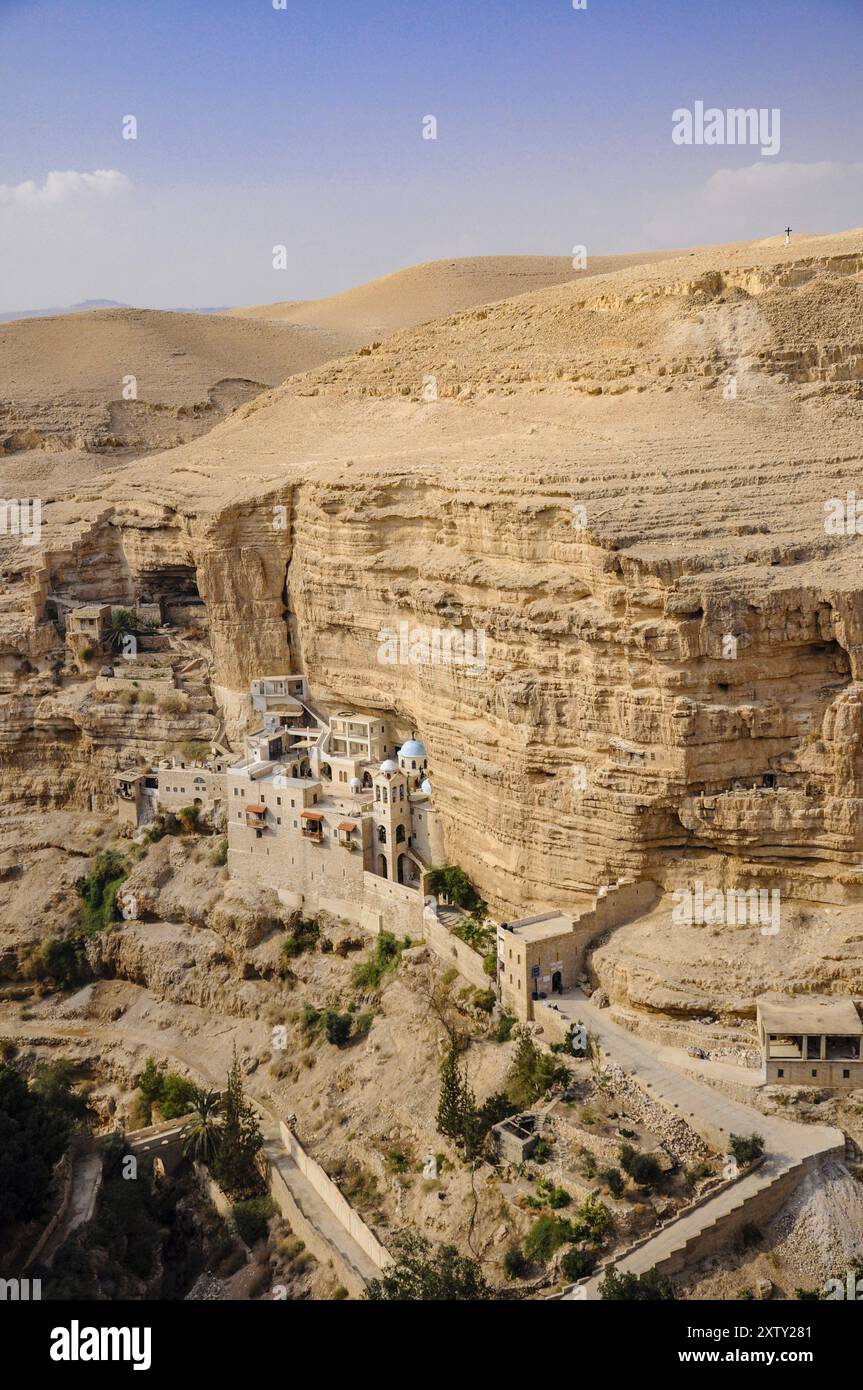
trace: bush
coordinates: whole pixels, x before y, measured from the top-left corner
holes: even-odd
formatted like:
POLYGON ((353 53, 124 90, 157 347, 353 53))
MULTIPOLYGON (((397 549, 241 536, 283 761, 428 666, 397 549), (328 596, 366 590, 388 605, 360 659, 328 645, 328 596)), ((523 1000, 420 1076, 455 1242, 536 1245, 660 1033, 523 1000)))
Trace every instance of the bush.
POLYGON ((53 1167, 65 1149, 69 1139, 70 1117, 65 1107, 56 1107, 51 1100, 28 1088, 25 1078, 13 1068, 0 1064, 0 1204, 0 1232, 21 1222, 30 1221, 41 1214, 50 1190, 53 1167))
POLYGON ((525 1255, 530 1263, 545 1264, 562 1245, 573 1240, 573 1232, 570 1222, 562 1218, 544 1214, 537 1219, 525 1237, 523 1246, 525 1255))
POLYGON ((527 1262, 520 1246, 516 1243, 510 1245, 504 1254, 503 1265, 507 1278, 511 1280, 523 1277, 527 1268, 527 1262))
POLYGON ((212 852, 210 862, 215 866, 223 866, 227 863, 228 855, 228 840, 225 836, 220 842, 217 848, 212 852))
POLYGON ((565 1253, 561 1262, 561 1269, 565 1278, 574 1282, 590 1274, 595 1266, 595 1255, 588 1251, 577 1248, 573 1248, 565 1253))
POLYGON ((268 1220, 277 1213, 276 1203, 268 1196, 260 1196, 239 1202, 234 1205, 232 1211, 233 1220, 240 1238, 249 1246, 253 1246, 258 1242, 266 1238, 268 1231, 268 1220))
POLYGON ((497 1029, 493 1040, 499 1043, 504 1043, 509 1041, 511 1037, 513 1028, 516 1022, 516 1017, 505 1014, 502 1014, 498 1022, 497 1029))
POLYGON ((87 982, 91 977, 91 971, 82 936, 74 934, 60 938, 51 938, 45 942, 32 954, 22 961, 20 974, 26 979, 50 980, 63 989, 71 989, 87 982))
POLYGON ((430 869, 426 879, 426 892, 460 907, 466 911, 478 915, 486 910, 486 904, 472 884, 464 870, 457 866, 447 865, 430 869))
POLYGON ((327 1010, 324 1016, 324 1029, 327 1040, 336 1047, 344 1047, 350 1038, 353 1020, 351 1014, 340 1014, 332 1010, 327 1010))
POLYGON ((476 990, 473 996, 473 1003, 475 1007, 486 1013, 491 1013, 496 1003, 496 993, 491 989, 486 990, 476 990))
POLYGON ((602 1301, 641 1301, 674 1300, 673 1286, 668 1278, 659 1274, 653 1269, 640 1276, 629 1273, 618 1275, 613 1266, 609 1266, 599 1287, 600 1297, 602 1301))
POLYGON ((365 991, 370 991, 378 989, 386 975, 396 970, 405 942, 399 942, 395 936, 388 932, 381 932, 376 940, 372 955, 368 960, 362 962, 355 967, 353 974, 353 983, 356 988, 365 991))
POLYGON ((655 1186, 662 1178, 662 1170, 658 1161, 653 1155, 639 1153, 627 1144, 621 1147, 620 1159, 621 1165, 639 1187, 649 1189, 655 1186))
POLYGON ((602 1172, 601 1177, 605 1183, 609 1192, 614 1198, 618 1199, 622 1196, 624 1189, 624 1180, 622 1174, 618 1168, 612 1168, 602 1172))
POLYGON ((314 950, 320 938, 320 929, 316 921, 312 919, 305 919, 298 915, 292 919, 288 926, 288 936, 283 946, 283 955, 286 960, 295 959, 307 951, 314 950))
POLYGON ((196 1089, 194 1083, 185 1078, 170 1072, 164 1078, 158 1100, 159 1111, 165 1120, 175 1119, 188 1114, 192 1110, 196 1089))
POLYGON ((79 908, 79 920, 82 930, 86 933, 93 934, 104 929, 114 920, 119 920, 120 914, 116 907, 116 895, 128 872, 128 867, 120 855, 113 851, 102 851, 96 857, 93 868, 89 875, 76 879, 75 890, 82 903, 79 908))
POLYGON ((600 1245, 613 1226, 613 1220, 610 1210, 593 1195, 587 1197, 572 1218, 571 1226, 572 1234, 571 1239, 576 1242, 596 1246, 600 1245))
POLYGON ((740 1167, 748 1167, 764 1153, 764 1139, 759 1135, 754 1133, 747 1137, 731 1134, 729 1146, 730 1152, 740 1167))
POLYGON ((518 1045, 506 1077, 506 1093, 516 1106, 524 1108, 542 1097, 555 1082, 566 1080, 570 1076, 567 1068, 556 1062, 553 1057, 539 1051, 528 1029, 523 1027, 514 1030, 518 1045))

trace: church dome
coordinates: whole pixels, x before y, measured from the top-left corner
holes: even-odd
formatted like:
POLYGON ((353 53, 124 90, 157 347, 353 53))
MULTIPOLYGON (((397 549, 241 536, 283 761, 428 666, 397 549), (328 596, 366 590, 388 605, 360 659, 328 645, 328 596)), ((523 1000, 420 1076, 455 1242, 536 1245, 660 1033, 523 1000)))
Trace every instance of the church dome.
POLYGON ((427 795, 432 795, 432 786, 428 778, 425 778, 421 784, 420 789, 421 792, 427 795))
POLYGON ((359 793, 362 789, 362 783, 360 779, 355 777, 356 778, 351 779, 350 786, 350 791, 353 793, 359 793))
POLYGON ((380 772, 384 774, 389 774, 399 770, 396 762, 391 759, 386 759, 380 766, 380 772))
POLYGON ((417 758, 423 758, 427 757, 424 745, 418 740, 413 739, 407 741, 399 750, 400 757, 417 758))

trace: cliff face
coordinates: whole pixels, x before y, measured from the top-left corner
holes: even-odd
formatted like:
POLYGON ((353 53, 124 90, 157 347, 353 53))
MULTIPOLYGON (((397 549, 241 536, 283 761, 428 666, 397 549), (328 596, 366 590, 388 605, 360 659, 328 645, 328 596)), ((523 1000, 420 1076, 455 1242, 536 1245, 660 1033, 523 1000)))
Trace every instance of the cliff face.
POLYGON ((824 502, 851 489, 860 459, 859 272, 863 235, 849 234, 805 251, 718 251, 544 291, 393 338, 378 352, 322 369, 244 407, 204 440, 125 468, 47 508, 39 555, 6 554, 10 602, 0 635, 4 677, 2 796, 11 800, 10 774, 50 796, 48 769, 58 767, 57 799, 81 798, 103 781, 109 762, 203 734, 204 721, 239 730, 251 677, 302 668, 318 702, 392 711, 426 742, 449 855, 463 865, 501 915, 571 903, 599 884, 626 872, 671 881, 685 857, 785 875, 786 892, 856 896, 863 852, 860 669, 863 614, 859 537, 824 531, 824 502), (87 694, 39 692, 56 649, 50 596, 132 604, 157 592, 199 596, 206 612, 213 707, 186 733, 139 709, 119 727, 104 704, 94 716, 87 694), (436 631, 448 661, 422 661, 436 631), (422 382, 437 377, 438 399, 422 382))

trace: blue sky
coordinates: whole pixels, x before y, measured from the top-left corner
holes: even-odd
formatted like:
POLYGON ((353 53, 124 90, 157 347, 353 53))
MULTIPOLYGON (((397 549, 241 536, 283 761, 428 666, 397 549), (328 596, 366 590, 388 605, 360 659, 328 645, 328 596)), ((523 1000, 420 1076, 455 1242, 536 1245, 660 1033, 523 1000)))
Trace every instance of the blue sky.
POLYGON ((0 310, 107 297, 153 306, 240 303, 324 295, 420 259, 491 253, 568 254, 576 243, 596 253, 769 235, 786 224, 817 232, 863 223, 862 0, 654 0, 592 0, 580 11, 568 0, 287 0, 286 11, 257 0, 0 0, 0 310), (782 149, 771 159, 750 146, 677 146, 671 141, 672 111, 699 100, 708 105, 780 108, 782 149), (138 140, 121 139, 122 117, 137 116, 138 140), (437 140, 422 140, 422 118, 437 117, 437 140), (272 247, 287 246, 287 269, 273 270, 272 247), (88 176, 45 184, 50 172, 88 176))

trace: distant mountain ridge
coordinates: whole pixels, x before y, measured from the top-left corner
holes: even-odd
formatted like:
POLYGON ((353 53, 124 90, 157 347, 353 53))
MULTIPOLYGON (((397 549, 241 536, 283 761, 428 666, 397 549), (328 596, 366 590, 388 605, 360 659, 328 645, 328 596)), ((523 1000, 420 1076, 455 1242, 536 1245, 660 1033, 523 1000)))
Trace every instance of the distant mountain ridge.
MULTIPOLYGON (((0 323, 19 321, 23 319, 55 317, 104 309, 122 309, 134 307, 121 302, 105 299, 94 299, 63 307, 55 307, 15 311, 0 311, 0 323)), ((225 306, 202 308, 189 308, 181 307, 163 312, 213 314, 225 312, 225 306)))

